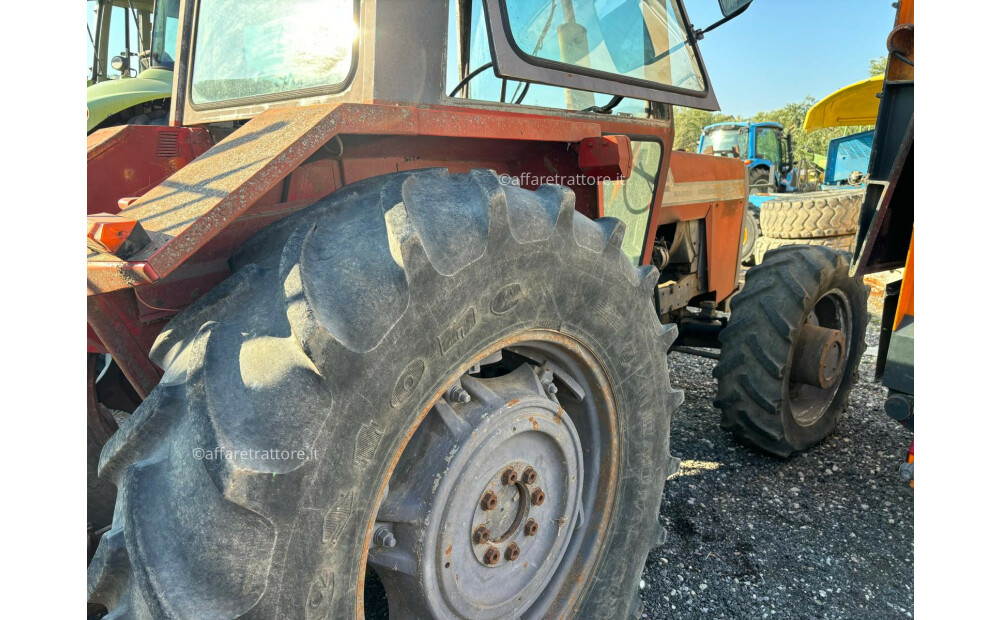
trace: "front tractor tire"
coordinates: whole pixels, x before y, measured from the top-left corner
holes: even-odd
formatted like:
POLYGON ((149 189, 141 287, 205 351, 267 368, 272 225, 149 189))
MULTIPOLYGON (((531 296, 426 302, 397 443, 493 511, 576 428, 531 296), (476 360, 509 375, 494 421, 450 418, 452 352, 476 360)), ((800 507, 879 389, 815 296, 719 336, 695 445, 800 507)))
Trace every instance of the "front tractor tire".
POLYGON ((104 447, 99 473, 118 487, 115 517, 88 570, 89 597, 119 618, 364 617, 365 583, 381 582, 392 618, 637 617, 641 607, 637 588, 648 550, 666 534, 657 520, 663 481, 677 466, 669 451, 669 424, 682 394, 670 387, 665 357, 677 328, 660 324, 651 300, 658 274, 652 267, 635 268, 620 248, 625 228, 615 219, 590 220, 574 210, 574 194, 566 188, 546 185, 535 191, 501 185, 495 173, 481 170, 456 175, 437 169, 391 174, 350 185, 252 237, 231 260, 234 275, 172 319, 153 347, 151 358, 165 370, 164 379, 104 447))
POLYGON ((713 373, 719 384, 715 406, 721 410, 721 425, 746 445, 783 458, 811 448, 832 432, 846 407, 865 345, 868 291, 860 276, 849 277, 849 254, 820 246, 792 245, 769 250, 761 264, 747 271, 745 288, 733 299, 730 321, 720 335, 721 346, 720 359, 713 373))

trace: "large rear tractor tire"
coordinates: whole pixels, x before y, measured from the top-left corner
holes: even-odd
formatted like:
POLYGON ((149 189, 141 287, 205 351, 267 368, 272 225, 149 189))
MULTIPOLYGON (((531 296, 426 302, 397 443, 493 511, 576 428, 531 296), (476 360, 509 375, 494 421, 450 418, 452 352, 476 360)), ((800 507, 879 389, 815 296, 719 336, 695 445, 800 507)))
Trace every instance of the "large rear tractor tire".
POLYGON ((792 239, 837 237, 849 235, 853 236, 857 229, 861 205, 864 195, 864 190, 827 190, 822 191, 791 194, 788 198, 771 200, 761 205, 760 218, 761 233, 765 236, 778 239, 792 239))
POLYGON ((847 405, 865 345, 868 290, 860 277, 849 277, 849 255, 823 247, 807 246, 784 246, 768 252, 761 264, 747 271, 745 288, 733 299, 730 321, 720 335, 721 346, 720 359, 713 373, 719 384, 715 406, 722 410, 721 425, 744 444, 784 458, 814 446, 832 432, 847 405))
POLYGON ((651 267, 636 269, 620 248, 625 228, 615 219, 591 220, 574 211, 574 192, 554 185, 531 191, 501 184, 494 172, 480 170, 456 175, 437 169, 392 174, 352 184, 252 237, 230 261, 235 274, 175 317, 155 343, 150 357, 166 371, 161 382, 105 446, 99 472, 119 489, 114 519, 88 570, 89 599, 104 604, 115 618, 364 617, 365 583, 381 582, 392 618, 638 617, 641 606, 637 588, 648 550, 666 534, 657 519, 663 482, 677 465, 669 453, 669 421, 683 396, 670 386, 665 357, 677 328, 660 324, 651 297, 659 274, 651 267))

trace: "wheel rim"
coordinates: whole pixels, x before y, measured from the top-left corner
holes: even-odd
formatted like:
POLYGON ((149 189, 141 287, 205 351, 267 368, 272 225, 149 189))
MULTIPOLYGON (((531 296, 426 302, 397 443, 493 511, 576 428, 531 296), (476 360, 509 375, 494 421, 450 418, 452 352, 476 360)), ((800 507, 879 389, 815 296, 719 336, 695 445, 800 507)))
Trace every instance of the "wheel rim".
MULTIPOLYGON (((786 379, 786 398, 794 420, 801 426, 810 426, 821 419, 827 411, 838 393, 843 379, 843 370, 848 367, 848 363, 841 363, 841 373, 828 388, 824 389, 804 383, 799 383, 786 379)), ((839 289, 831 289, 819 299, 806 317, 806 323, 816 326, 839 330, 844 334, 845 346, 843 353, 844 360, 849 360, 853 352, 852 333, 853 329, 851 305, 845 292, 839 289)), ((796 362, 792 358, 789 368, 796 362)))
POLYGON ((744 228, 743 243, 741 253, 741 260, 746 260, 751 256, 758 236, 753 216, 748 209, 745 215, 744 222, 744 228))
POLYGON ((391 613, 402 616, 501 618, 540 615, 556 603, 569 608, 596 562, 616 494, 607 492, 617 480, 618 448, 613 396, 605 372, 595 357, 579 342, 551 332, 533 332, 486 350, 467 365, 480 372, 466 373, 444 386, 425 408, 426 413, 401 452, 376 512, 367 560, 384 585, 391 613))

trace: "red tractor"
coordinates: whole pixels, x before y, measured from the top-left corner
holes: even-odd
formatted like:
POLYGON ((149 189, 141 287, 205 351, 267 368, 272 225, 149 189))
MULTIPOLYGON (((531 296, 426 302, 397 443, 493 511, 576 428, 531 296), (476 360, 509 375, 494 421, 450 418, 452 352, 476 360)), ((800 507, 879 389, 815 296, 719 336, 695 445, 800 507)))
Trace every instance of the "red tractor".
POLYGON ((97 131, 88 138, 88 340, 92 388, 88 418, 92 449, 90 601, 117 617, 361 617, 384 604, 392 617, 636 617, 642 608, 637 588, 647 551, 664 540, 657 516, 664 479, 678 468, 669 451, 670 417, 683 398, 668 382, 667 352, 721 347, 717 376, 723 423, 750 444, 781 455, 806 449, 831 432, 853 382, 867 318, 861 281, 847 276, 849 258, 826 248, 801 247, 773 250, 736 295, 748 180, 742 162, 672 152, 671 106, 718 107, 695 41, 747 8, 749 1, 723 1, 721 21, 697 31, 677 0, 630 0, 613 7, 591 0, 290 1, 279 11, 264 3, 182 2, 170 126, 124 126, 97 131))

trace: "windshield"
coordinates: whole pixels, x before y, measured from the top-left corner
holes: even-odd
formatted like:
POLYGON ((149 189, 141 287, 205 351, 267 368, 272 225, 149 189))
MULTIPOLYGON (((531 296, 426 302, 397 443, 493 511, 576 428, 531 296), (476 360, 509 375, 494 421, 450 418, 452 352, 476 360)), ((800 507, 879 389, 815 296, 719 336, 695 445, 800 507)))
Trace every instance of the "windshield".
POLYGON ((346 82, 350 74, 357 31, 353 0, 283 0, 275 2, 247 2, 243 0, 201 0, 197 19, 191 89, 193 103, 209 103, 263 96, 322 87, 335 87, 346 82))
POLYGON ((88 71, 90 81, 94 83, 121 77, 133 77, 145 67, 144 46, 148 46, 152 8, 152 0, 105 0, 99 2, 95 0, 88 0, 88 57, 90 64, 88 71), (122 56, 121 70, 112 68, 112 59, 116 56, 122 56))
POLYGON ((507 0, 506 9, 514 41, 523 53, 543 60, 570 64, 587 69, 645 80, 701 92, 706 89, 705 81, 695 57, 694 49, 688 42, 686 28, 675 0, 507 0))
POLYGON ((153 29, 149 60, 151 66, 173 69, 174 61, 173 57, 176 51, 179 9, 180 0, 158 0, 155 6, 153 20, 153 29))
POLYGON ((732 127, 719 127, 706 130, 702 139, 700 153, 719 156, 724 156, 745 159, 748 151, 748 132, 746 128, 732 127))

